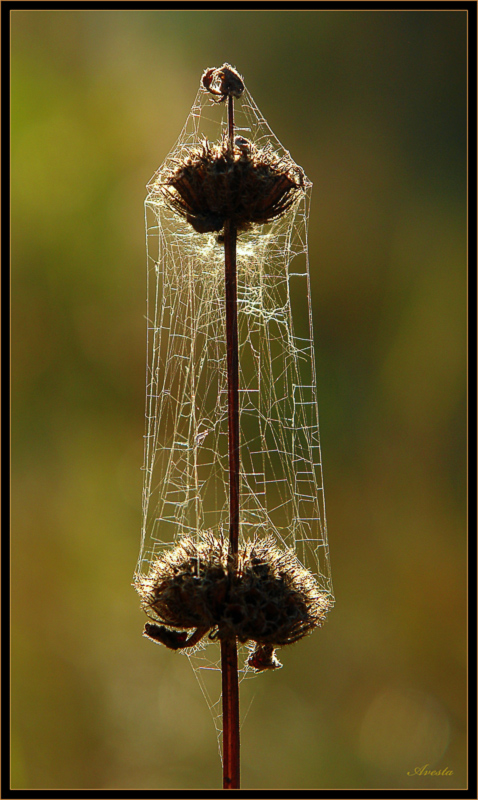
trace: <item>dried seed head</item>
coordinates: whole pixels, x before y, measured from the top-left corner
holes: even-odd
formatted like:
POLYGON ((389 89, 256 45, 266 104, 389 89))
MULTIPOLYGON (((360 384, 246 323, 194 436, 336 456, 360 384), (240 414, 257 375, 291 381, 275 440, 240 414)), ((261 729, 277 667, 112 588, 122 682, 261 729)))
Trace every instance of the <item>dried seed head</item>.
POLYGON ((221 144, 211 145, 205 140, 200 148, 194 150, 173 169, 167 168, 163 170, 153 188, 175 211, 186 219, 198 233, 220 231, 228 219, 232 221, 238 232, 245 231, 253 224, 263 224, 284 215, 304 189, 304 173, 288 156, 279 157, 269 148, 259 149, 245 138, 238 136, 231 147, 226 137, 221 144))
MULTIPOLYGON (((236 568, 232 569, 228 556, 228 543, 206 532, 196 541, 188 537, 181 538, 175 546, 167 550, 152 565, 148 576, 138 575, 135 584, 141 599, 141 605, 150 618, 167 626, 181 629, 196 628, 208 633, 211 639, 237 638, 242 644, 248 641, 256 642, 257 647, 247 662, 256 670, 277 668, 280 664, 274 656, 274 647, 296 642, 324 622, 330 603, 328 596, 321 591, 313 575, 302 566, 292 550, 278 550, 272 537, 246 542, 239 551, 236 568)), ((155 624, 146 633, 160 632, 158 636, 150 636, 169 646, 171 635, 155 624)), ((175 639, 175 647, 188 646, 186 641, 175 639)))
POLYGON ((202 87, 212 94, 220 96, 220 99, 216 102, 223 102, 229 96, 236 98, 240 97, 244 90, 244 83, 242 78, 237 71, 230 64, 226 63, 219 68, 207 68, 203 74, 201 80, 202 87))

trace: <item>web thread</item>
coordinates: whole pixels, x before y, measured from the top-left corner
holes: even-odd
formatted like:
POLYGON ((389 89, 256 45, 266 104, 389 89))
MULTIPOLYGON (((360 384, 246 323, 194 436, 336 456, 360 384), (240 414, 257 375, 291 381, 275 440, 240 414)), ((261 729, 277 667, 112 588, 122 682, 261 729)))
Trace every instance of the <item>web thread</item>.
MULTIPOLYGON (((220 142, 226 129, 225 104, 212 103, 209 95, 200 89, 176 144, 149 183, 145 207, 147 258, 147 360, 141 546, 135 574, 145 576, 163 549, 183 535, 194 537, 211 530, 216 537, 227 536, 229 522, 228 421, 224 281, 224 248, 215 233, 198 233, 163 200, 156 187, 162 171, 178 162, 205 141, 220 142)), ((318 414, 307 239, 311 184, 307 178, 299 200, 280 218, 239 235, 237 243, 237 283, 239 358, 240 444, 240 541, 273 534, 280 548, 292 548, 302 564, 314 574, 321 590, 333 600, 327 535, 318 414)), ((219 645, 202 640, 197 647, 186 649, 220 737, 221 729, 219 645)), ((269 127, 247 90, 235 105, 235 132, 262 148, 269 148, 278 155, 289 155, 269 127)), ((248 647, 241 647, 240 679, 254 675, 247 663, 248 647)))

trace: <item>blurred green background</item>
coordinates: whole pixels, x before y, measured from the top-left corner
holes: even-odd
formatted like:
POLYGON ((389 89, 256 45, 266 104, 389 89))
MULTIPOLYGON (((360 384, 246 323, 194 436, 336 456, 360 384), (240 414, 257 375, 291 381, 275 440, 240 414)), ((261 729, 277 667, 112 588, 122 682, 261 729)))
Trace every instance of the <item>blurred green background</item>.
POLYGON ((141 638, 143 615, 130 584, 139 548, 145 377, 145 255, 143 205, 146 184, 178 138, 205 68, 228 61, 237 67, 270 126, 313 182, 310 249, 322 448, 336 606, 323 629, 283 654, 284 669, 243 683, 242 786, 256 789, 465 788, 466 776, 466 11, 220 10, 13 10, 12 15, 12 422, 13 426, 12 635, 12 787, 18 789, 139 789, 220 788, 221 771, 213 722, 187 659, 141 638), (424 765, 453 774, 437 777, 412 774, 424 765))

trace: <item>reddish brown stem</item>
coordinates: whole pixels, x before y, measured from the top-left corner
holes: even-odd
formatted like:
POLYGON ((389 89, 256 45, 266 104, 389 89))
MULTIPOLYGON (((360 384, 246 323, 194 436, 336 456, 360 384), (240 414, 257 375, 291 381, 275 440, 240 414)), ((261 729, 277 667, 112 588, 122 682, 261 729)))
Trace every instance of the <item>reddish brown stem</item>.
MULTIPOLYGON (((227 220, 224 227, 226 322, 227 373, 228 377, 228 435, 230 508, 229 553, 233 567, 238 550, 239 532, 239 402, 237 302, 236 257, 237 232, 233 220, 227 220)), ((237 644, 235 639, 221 640, 222 693, 223 715, 223 788, 228 789, 240 788, 239 694, 237 644)), ((232 149, 234 131, 233 98, 228 96, 228 132, 230 145, 232 149)))
POLYGON ((232 95, 228 95, 228 136, 231 147, 233 147, 234 131, 234 108, 233 99, 232 95))
POLYGON ((226 324, 227 367, 228 383, 228 434, 230 506, 229 551, 230 556, 234 557, 238 553, 239 525, 239 417, 238 387, 239 383, 237 305, 236 252, 236 231, 232 222, 227 220, 224 227, 226 324))
POLYGON ((230 789, 240 788, 240 748, 239 725, 239 695, 237 645, 235 640, 222 640, 221 645, 222 689, 223 723, 223 789, 230 789))

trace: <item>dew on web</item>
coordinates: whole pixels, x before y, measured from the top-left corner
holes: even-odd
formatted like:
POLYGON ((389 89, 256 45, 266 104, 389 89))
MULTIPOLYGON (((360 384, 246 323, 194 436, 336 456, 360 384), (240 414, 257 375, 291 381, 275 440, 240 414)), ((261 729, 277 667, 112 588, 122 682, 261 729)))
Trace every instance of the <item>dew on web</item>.
MULTIPOLYGON (((213 623, 200 640, 183 647, 197 622, 192 608, 190 630, 174 632, 174 611, 161 609, 149 581, 159 557, 169 552, 173 543, 186 541, 194 568, 190 580, 198 579, 205 538, 211 535, 216 543, 225 540, 229 524, 228 405, 224 284, 224 247, 220 227, 209 219, 188 219, 179 207, 184 201, 165 186, 165 178, 190 160, 192 153, 219 152, 227 126, 225 104, 211 102, 210 95, 200 88, 178 141, 149 183, 145 207, 148 261, 147 280, 147 362, 142 535, 134 582, 140 592, 148 594, 150 617, 164 626, 150 625, 151 637, 163 642, 177 636, 177 646, 189 657, 220 736, 221 730, 221 665, 217 629, 213 623)), ((327 537, 317 401, 307 241, 311 183, 271 131, 246 88, 235 109, 235 141, 238 152, 261 152, 265 162, 283 159, 300 188, 281 214, 267 222, 244 226, 237 239, 237 286, 239 373, 240 452, 240 547, 269 538, 281 558, 288 553, 314 577, 315 625, 320 625, 333 604, 327 537)), ((247 625, 239 635, 240 681, 281 665, 267 643, 260 649, 247 640, 247 625)), ((161 576, 158 582, 170 580, 172 593, 182 593, 174 578, 161 576)), ((296 563, 287 562, 287 570, 296 571, 296 563)))

